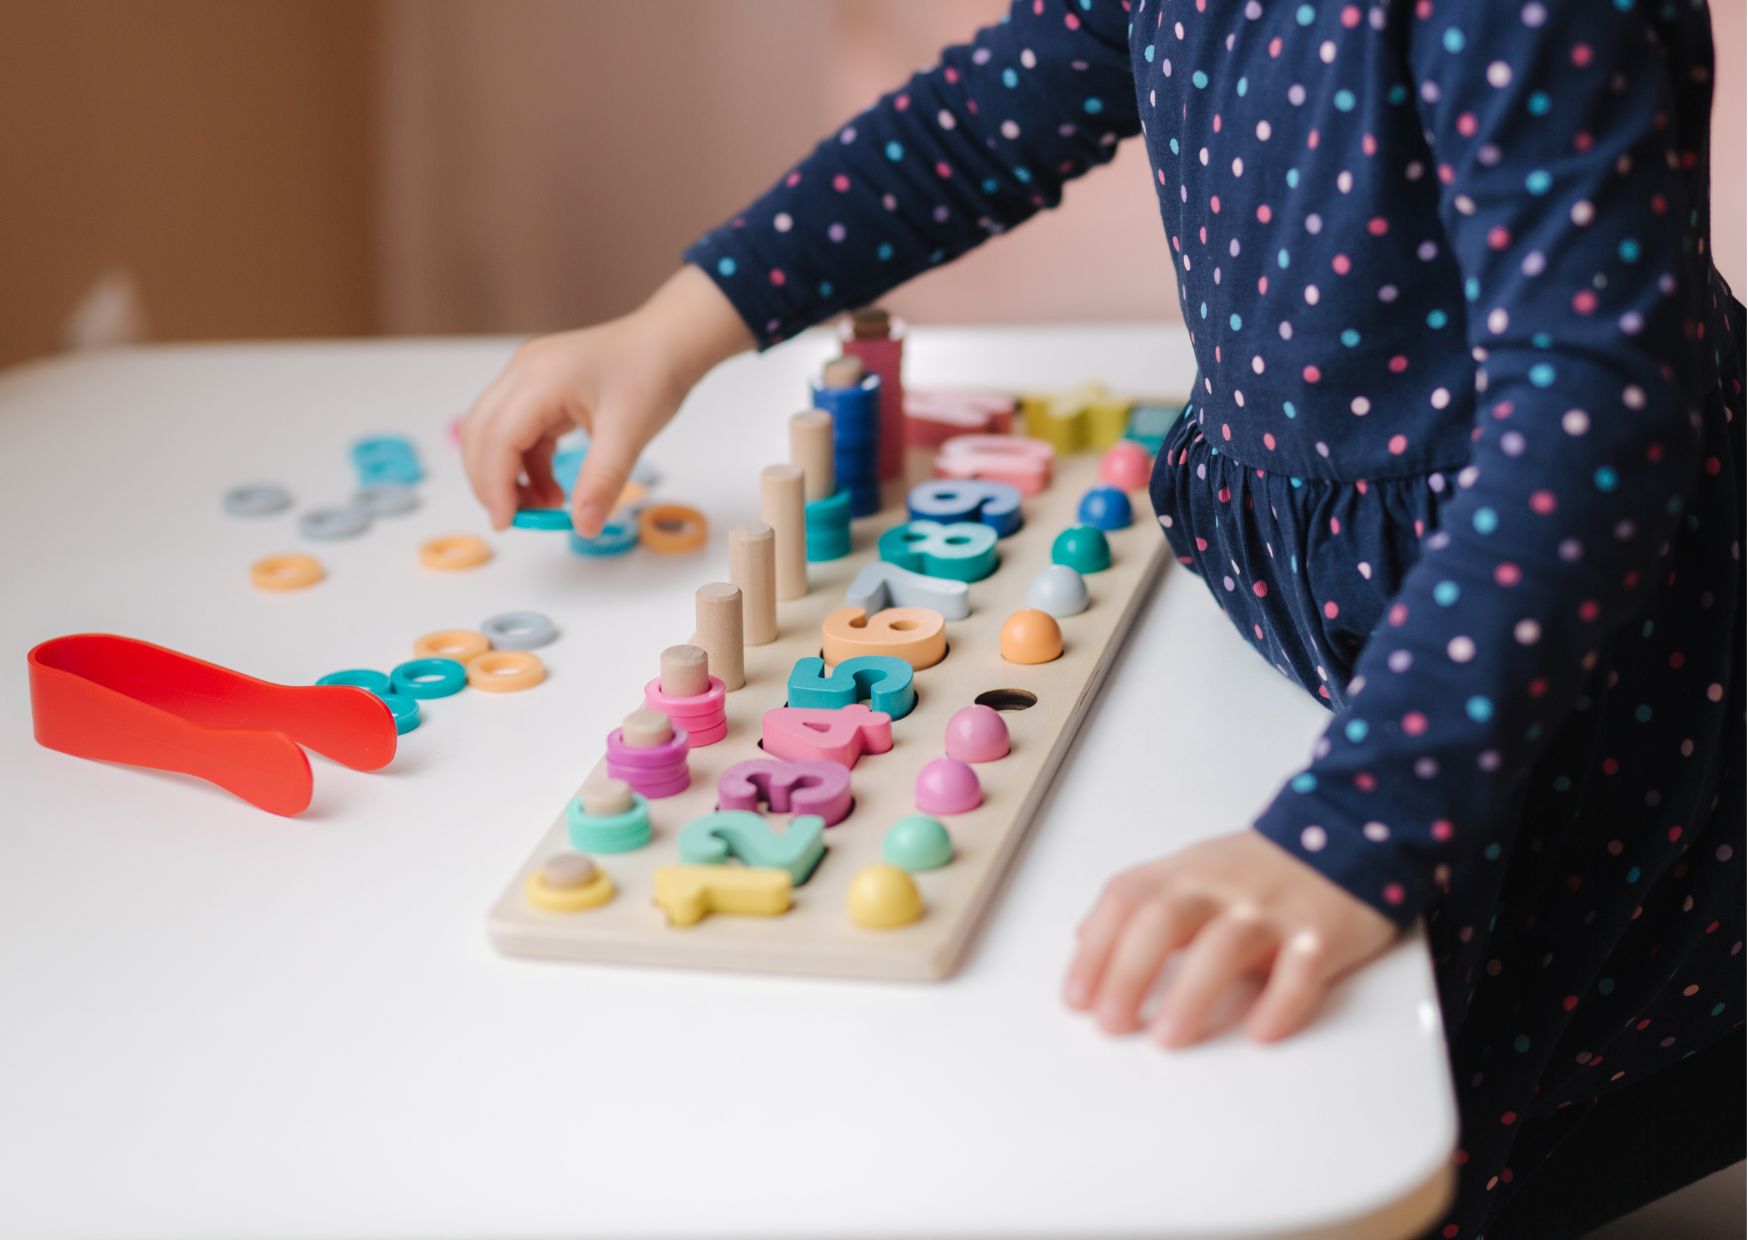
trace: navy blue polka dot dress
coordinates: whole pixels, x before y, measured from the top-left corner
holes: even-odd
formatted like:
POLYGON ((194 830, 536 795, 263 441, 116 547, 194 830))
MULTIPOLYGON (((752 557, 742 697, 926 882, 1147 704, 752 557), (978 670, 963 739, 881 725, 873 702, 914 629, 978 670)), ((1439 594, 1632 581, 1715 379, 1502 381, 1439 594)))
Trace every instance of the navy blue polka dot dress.
POLYGON ((1262 812, 1255 829, 1399 923, 1428 922, 1463 1117, 1461 1191, 1442 1235, 1481 1235, 1585 1110, 1738 1031, 1743 1021, 1742 308, 1711 266, 1707 193, 1712 44, 1703 2, 1641 0, 1019 0, 1007 18, 840 129, 756 203, 689 249, 767 345, 953 257, 1059 201, 1066 183, 1142 134, 1199 371, 1189 405, 1156 464, 1152 495, 1164 533, 1255 649, 1334 712, 1309 762, 1262 812))

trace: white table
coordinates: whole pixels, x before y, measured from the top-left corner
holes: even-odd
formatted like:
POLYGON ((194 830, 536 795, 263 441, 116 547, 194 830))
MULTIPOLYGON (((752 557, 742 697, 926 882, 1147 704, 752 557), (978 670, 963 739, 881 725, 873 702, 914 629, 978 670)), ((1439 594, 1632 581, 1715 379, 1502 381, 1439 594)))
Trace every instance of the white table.
MULTIPOLYGON (((541 533, 495 535, 496 559, 482 570, 446 576, 417 568, 415 546, 434 532, 485 531, 444 428, 503 362, 509 340, 142 349, 52 362, 0 376, 0 818, 0 1234, 22 1237, 493 1236, 1235 1236, 1403 1234, 1437 1217, 1456 1128, 1425 949, 1411 939, 1345 987, 1312 1031, 1272 1049, 1231 1034, 1177 1055, 1100 1035, 1057 1001, 1072 927, 1110 873, 1199 837, 1240 827, 1303 756, 1324 716, 1244 648, 1193 576, 1168 571, 962 973, 942 985, 843 983, 509 961, 487 947, 483 915, 638 693, 652 652, 690 629, 691 589, 726 560, 720 534, 707 556, 584 561, 541 533), (316 802, 301 819, 275 819, 203 783, 67 758, 32 743, 24 651, 42 638, 85 630, 121 631, 271 679, 302 683, 339 666, 391 666, 417 634, 519 606, 548 611, 565 629, 538 691, 433 702, 388 772, 363 776, 318 760, 316 802), (219 515, 219 492, 244 480, 280 480, 308 505, 349 494, 351 439, 378 429, 414 436, 428 469, 424 508, 347 543, 302 544, 288 515, 251 523, 219 515), (248 585, 251 560, 275 550, 314 550, 331 574, 318 588, 273 596, 248 585)), ((784 422, 830 342, 820 333, 713 374, 652 451, 668 496, 697 503, 721 529, 756 514, 756 468, 784 454, 784 422)), ((1041 387, 1097 376, 1128 390, 1182 389, 1192 371, 1181 330, 1133 327, 916 331, 909 349, 912 382, 1041 387)))

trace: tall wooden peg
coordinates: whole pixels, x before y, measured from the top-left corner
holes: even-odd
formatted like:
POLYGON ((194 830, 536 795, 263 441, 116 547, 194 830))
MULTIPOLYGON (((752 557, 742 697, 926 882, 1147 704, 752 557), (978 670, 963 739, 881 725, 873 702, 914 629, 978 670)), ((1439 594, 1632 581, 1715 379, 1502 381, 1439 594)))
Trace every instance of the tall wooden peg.
POLYGON ((695 594, 697 634, 695 644, 703 648, 707 656, 709 673, 722 681, 725 689, 732 692, 745 685, 743 641, 742 591, 732 584, 717 582, 699 587, 695 594))
POLYGON ((763 522, 742 522, 730 530, 730 578, 742 593, 744 643, 750 646, 764 645, 774 640, 777 634, 776 615, 776 545, 773 529, 763 522))
POLYGON ((836 490, 833 435, 833 420, 830 414, 821 410, 810 410, 793 415, 789 420, 790 462, 801 467, 804 474, 804 495, 808 502, 829 498, 836 490))
POLYGON ((807 594, 804 473, 798 465, 770 465, 761 472, 761 516, 774 533, 775 590, 778 600, 799 598, 807 594))

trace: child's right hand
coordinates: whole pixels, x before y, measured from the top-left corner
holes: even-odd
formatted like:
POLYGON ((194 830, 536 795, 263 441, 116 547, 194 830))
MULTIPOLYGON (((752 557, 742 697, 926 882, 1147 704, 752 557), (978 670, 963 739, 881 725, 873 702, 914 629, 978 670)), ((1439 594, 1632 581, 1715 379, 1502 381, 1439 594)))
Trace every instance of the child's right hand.
POLYGON ((590 434, 590 445, 571 497, 572 526, 583 536, 598 536, 645 446, 677 410, 688 391, 712 366, 755 343, 730 303, 701 271, 689 266, 674 275, 638 311, 596 326, 532 339, 518 347, 509 364, 476 400, 459 429, 464 462, 471 485, 497 530, 507 527, 518 508, 562 506, 564 494, 552 476, 551 462, 558 437, 577 426, 590 434))

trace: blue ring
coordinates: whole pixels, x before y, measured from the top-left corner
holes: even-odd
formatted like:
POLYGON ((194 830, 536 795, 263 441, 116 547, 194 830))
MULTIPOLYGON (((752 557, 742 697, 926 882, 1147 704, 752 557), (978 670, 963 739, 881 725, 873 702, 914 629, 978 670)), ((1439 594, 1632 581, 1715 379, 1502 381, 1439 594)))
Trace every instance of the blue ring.
POLYGON ((432 699, 450 696, 460 691, 467 684, 467 674, 464 665, 452 659, 438 658, 413 659, 395 667, 390 675, 391 693, 417 699, 432 699))
POLYGON ((316 685, 338 685, 362 688, 380 697, 392 691, 390 677, 386 674, 373 669, 354 668, 331 672, 321 677, 316 681, 316 685))
POLYGON ((585 538, 572 531, 569 542, 571 552, 582 556, 599 557, 623 554, 632 550, 640 540, 636 521, 614 517, 607 521, 601 534, 593 538, 585 538))
POLYGON ((573 528, 570 514, 563 509, 551 508, 541 509, 521 509, 516 512, 511 523, 513 527, 525 529, 569 531, 573 528))
POLYGON ((422 720, 422 713, 418 700, 403 694, 389 692, 377 695, 391 711, 398 735, 403 735, 417 728, 422 720))

